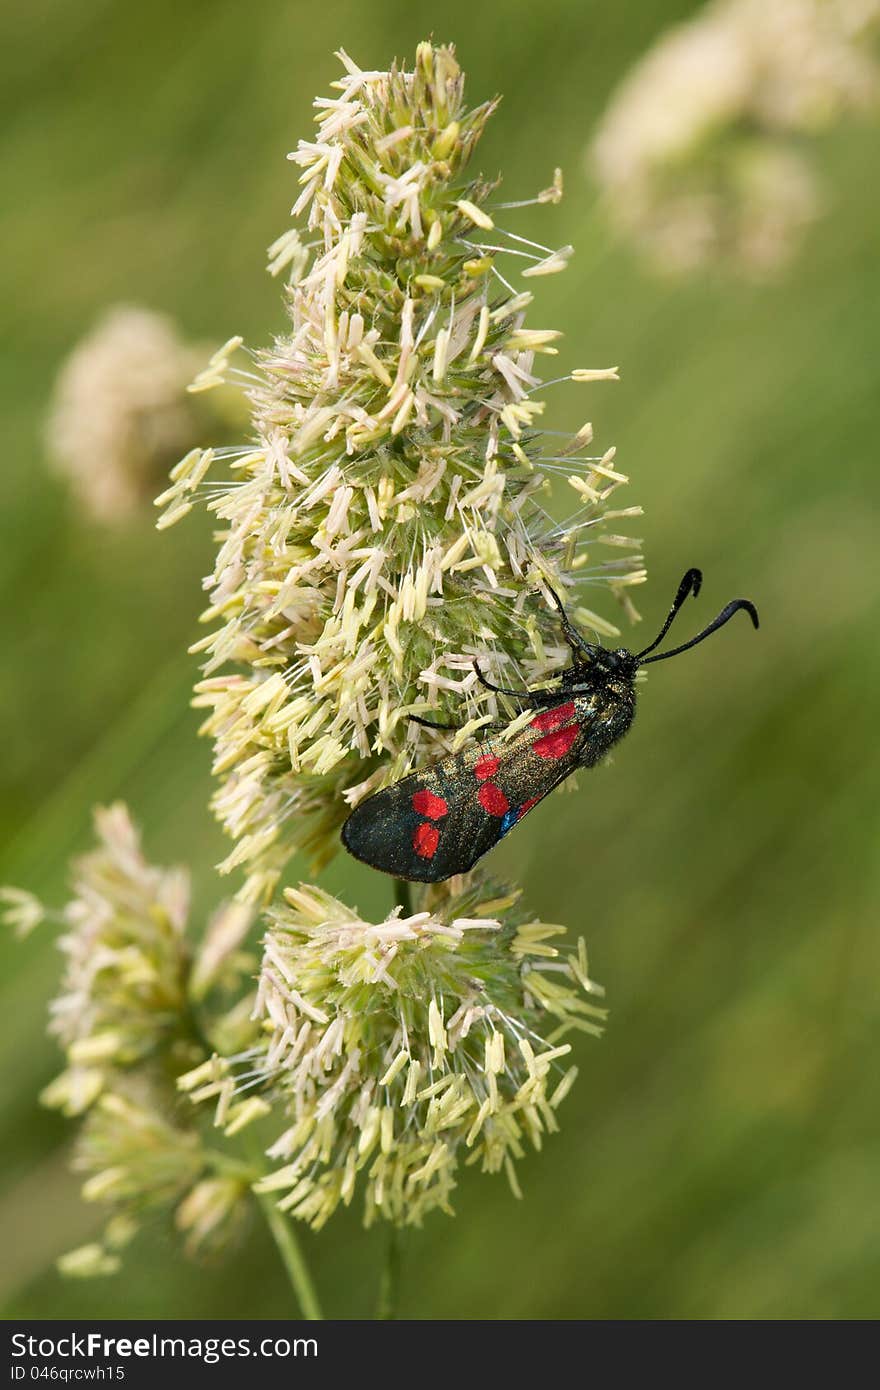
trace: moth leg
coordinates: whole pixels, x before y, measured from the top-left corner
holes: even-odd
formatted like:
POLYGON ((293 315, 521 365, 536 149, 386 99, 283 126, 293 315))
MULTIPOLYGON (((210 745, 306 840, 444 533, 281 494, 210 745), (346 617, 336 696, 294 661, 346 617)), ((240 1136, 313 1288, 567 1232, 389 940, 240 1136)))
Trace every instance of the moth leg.
POLYGON ((473 665, 480 683, 486 688, 496 693, 501 693, 517 700, 524 708, 536 707, 558 703, 561 697, 558 692, 519 690, 514 690, 496 685, 485 678, 475 658, 473 665))
POLYGON ((503 694, 519 700, 524 703, 529 703, 529 691, 514 690, 494 684, 484 676, 477 660, 475 658, 473 662, 473 667, 479 681, 484 687, 494 692, 503 694))
POLYGON ((440 723, 428 720, 418 716, 410 716, 409 721, 425 728, 447 731, 458 731, 463 725, 440 723))
POLYGON ((528 704, 532 707, 538 708, 543 707, 550 707, 562 703, 563 699, 563 692, 556 690, 548 691, 542 690, 530 693, 528 704))
MULTIPOLYGON (((459 732, 465 725, 443 724, 427 720, 421 717, 415 716, 410 716, 410 721, 424 727, 437 730, 459 732)), ((500 731, 507 727, 507 724, 503 722, 495 722, 481 726, 478 734, 484 731, 500 731)))
POLYGON ((584 664, 584 656, 591 657, 593 647, 573 625, 558 594, 550 585, 545 584, 553 599, 559 613, 565 639, 571 650, 575 659, 575 663, 579 665, 584 664))

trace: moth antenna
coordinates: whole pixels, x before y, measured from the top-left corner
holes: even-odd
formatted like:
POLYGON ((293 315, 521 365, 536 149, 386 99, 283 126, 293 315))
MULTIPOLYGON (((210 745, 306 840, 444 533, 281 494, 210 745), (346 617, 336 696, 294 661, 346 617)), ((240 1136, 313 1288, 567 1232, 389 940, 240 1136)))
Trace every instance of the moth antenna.
POLYGON ((702 582, 702 572, 697 568, 690 568, 683 577, 680 583, 668 615, 659 634, 653 642, 641 652, 636 654, 636 659, 640 660, 659 645, 667 633, 682 605, 691 594, 695 597, 699 594, 702 582))
POLYGON ((667 652, 656 655, 641 664, 648 664, 675 656, 697 645, 728 622, 736 612, 741 610, 748 613, 755 628, 759 628, 759 617, 756 608, 750 601, 743 599, 737 599, 730 602, 721 612, 712 623, 691 640, 667 652))

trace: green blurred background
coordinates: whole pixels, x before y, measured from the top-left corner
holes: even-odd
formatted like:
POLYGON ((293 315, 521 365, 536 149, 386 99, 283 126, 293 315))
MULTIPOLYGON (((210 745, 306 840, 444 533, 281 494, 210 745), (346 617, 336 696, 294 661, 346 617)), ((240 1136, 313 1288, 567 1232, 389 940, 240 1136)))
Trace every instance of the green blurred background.
MULTIPOLYGON (((190 338, 264 340, 283 323, 279 289, 263 272, 265 245, 287 226, 296 175, 283 156, 311 127, 310 101, 338 75, 332 51, 341 44, 365 67, 411 56, 420 37, 456 42, 474 102, 500 90, 506 98, 480 150, 484 170, 504 170, 506 197, 529 197, 562 164, 568 193, 560 208, 526 210, 516 230, 578 249, 568 274, 539 282, 533 325, 565 328, 562 365, 621 363, 623 380, 590 396, 600 445, 614 443, 640 503, 651 581, 638 598, 652 632, 687 564, 705 567, 704 617, 741 592, 761 606, 761 635, 739 621, 714 642, 650 676, 636 727, 614 762, 550 805, 498 853, 497 868, 523 874, 530 904, 585 935, 613 1013, 605 1039, 577 1043, 582 1076, 562 1111, 563 1131, 521 1166, 525 1200, 516 1204, 503 1180, 464 1174, 453 1221, 438 1215, 406 1241, 402 1317, 864 1317, 880 1315, 880 942, 876 928, 878 577, 875 536, 880 213, 876 127, 834 132, 816 146, 832 205, 787 277, 760 289, 715 276, 677 284, 656 282, 602 231, 583 172, 583 148, 611 87, 665 25, 696 8, 679 0, 542 0, 483 6, 449 0, 441 12, 400 0, 242 5, 239 1, 12 0, 2 17, 0 175, 5 203, 0 388, 4 397, 2 780, 0 877, 61 902, 68 857, 89 843, 91 803, 124 796, 143 825, 151 858, 197 865, 196 920, 221 892, 210 868, 224 848, 208 813, 209 753, 186 702, 196 667, 184 648, 193 639, 212 542, 204 515, 160 536, 148 516, 113 532, 79 519, 63 487, 46 475, 40 432, 57 364, 108 303, 133 300, 174 314, 190 338)), ((273 1247, 258 1225, 226 1266, 193 1267, 161 1226, 139 1239, 117 1279, 63 1283, 52 1261, 99 1226, 67 1170, 70 1125, 35 1101, 60 1061, 43 1028, 60 961, 46 929, 19 945, 3 940, 1 1291, 8 1317, 281 1317, 292 1310, 273 1247)), ((382 1243, 352 1209, 305 1243, 329 1316, 371 1316, 382 1243)), ((384 910, 391 885, 340 857, 324 880, 366 911, 384 910)), ((578 425, 581 406, 557 391, 551 425, 578 425)))

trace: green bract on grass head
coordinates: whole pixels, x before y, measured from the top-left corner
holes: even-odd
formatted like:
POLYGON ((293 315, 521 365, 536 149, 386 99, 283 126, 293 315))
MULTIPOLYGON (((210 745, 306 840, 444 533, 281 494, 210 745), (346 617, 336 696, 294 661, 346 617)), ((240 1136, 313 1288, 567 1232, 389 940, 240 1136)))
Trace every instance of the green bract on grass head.
MULTIPOLYGON (((196 689, 216 751, 216 812, 236 845, 222 867, 246 869, 245 898, 267 900, 289 855, 306 848, 318 864, 332 856, 349 805, 407 771, 426 739, 409 717, 454 706, 471 721, 492 717, 496 701, 476 684, 474 657, 496 678, 532 683, 565 665, 566 654, 544 585, 567 589, 577 579, 629 606, 629 589, 644 577, 638 541, 617 532, 618 519, 640 509, 609 509, 609 497, 626 479, 614 466, 613 451, 590 455, 591 425, 564 436, 543 431, 537 358, 557 355, 558 332, 525 326, 531 280, 563 269, 571 248, 540 247, 511 230, 514 205, 501 202, 495 185, 467 169, 495 102, 468 109, 453 49, 422 44, 413 71, 363 72, 345 54, 336 96, 318 101, 317 139, 301 142, 292 156, 303 186, 292 213, 306 225, 281 237, 271 249, 273 272, 287 271, 290 331, 241 369, 229 365, 237 339, 219 352, 193 389, 236 381, 251 403, 254 437, 239 449, 192 452, 175 468, 159 525, 172 524, 201 496, 222 523, 204 637, 205 678, 196 689), (553 474, 566 476, 579 500, 574 518, 557 525, 545 508, 553 474)), ((556 380, 589 382, 616 377, 615 369, 574 369, 556 380)), ((586 608, 579 618, 605 635, 618 634, 612 622, 586 608)), ((559 177, 533 201, 555 203, 562 192, 559 177)))

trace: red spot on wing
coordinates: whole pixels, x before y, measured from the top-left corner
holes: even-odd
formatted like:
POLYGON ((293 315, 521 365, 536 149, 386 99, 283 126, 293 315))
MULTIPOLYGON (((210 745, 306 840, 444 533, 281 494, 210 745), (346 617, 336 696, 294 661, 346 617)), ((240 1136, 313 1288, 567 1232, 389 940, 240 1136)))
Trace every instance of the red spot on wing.
POLYGON ((568 702, 549 709, 534 718, 530 723, 530 727, 543 731, 552 730, 570 722, 576 715, 576 710, 573 702, 568 702))
POLYGON ((547 759, 557 759, 562 757, 567 753, 578 736, 579 724, 572 724, 564 728, 556 730, 535 741, 532 745, 532 751, 540 757, 547 759))
POLYGON ((412 806, 417 813, 428 817, 434 821, 448 815, 448 803, 441 797, 436 795, 426 788, 416 791, 412 798, 412 806))
POLYGON ((493 776, 500 765, 498 757, 488 754, 481 757, 474 765, 474 772, 477 779, 483 781, 493 776))
POLYGON ((517 816, 517 820, 520 819, 542 799, 540 796, 535 796, 526 801, 522 806, 518 808, 517 816))
POLYGON ((503 816, 509 809, 509 802, 503 791, 495 784, 485 781, 478 790, 478 799, 482 807, 491 815, 499 817, 503 816))
POLYGON ((435 854, 439 841, 439 832, 436 826, 424 821, 416 827, 413 836, 413 848, 418 856, 425 859, 431 859, 435 854))

